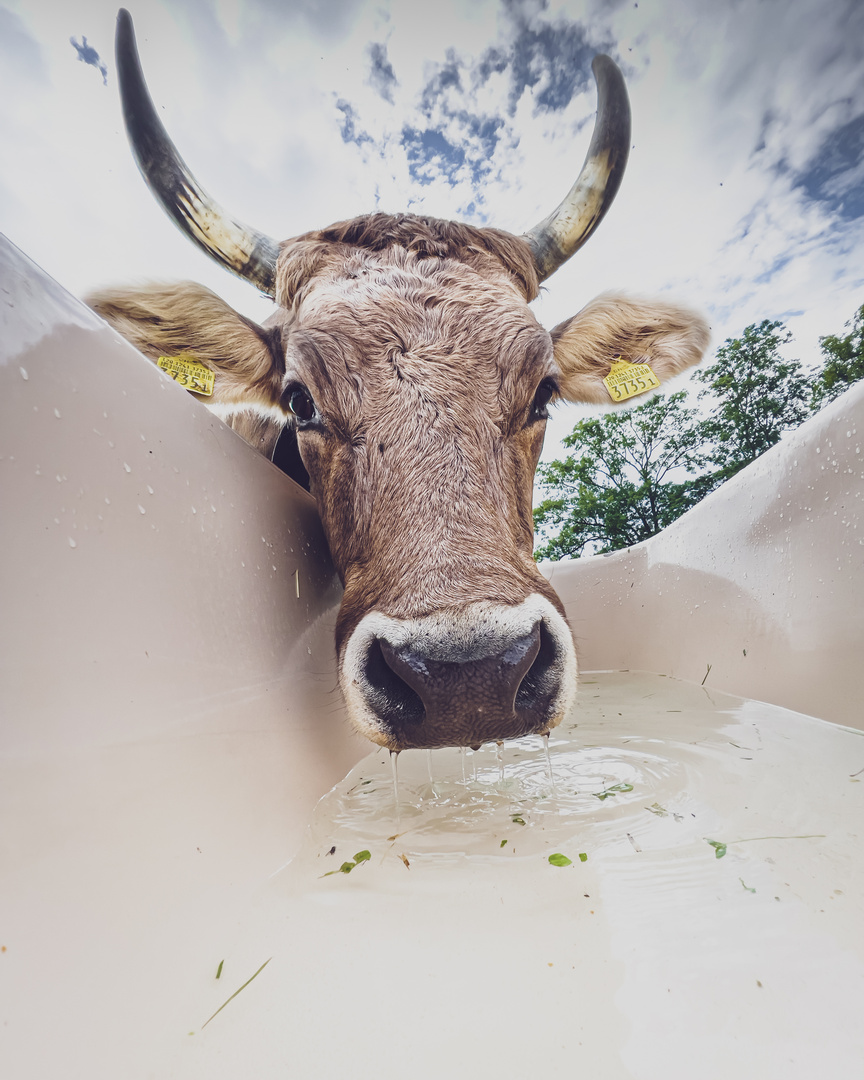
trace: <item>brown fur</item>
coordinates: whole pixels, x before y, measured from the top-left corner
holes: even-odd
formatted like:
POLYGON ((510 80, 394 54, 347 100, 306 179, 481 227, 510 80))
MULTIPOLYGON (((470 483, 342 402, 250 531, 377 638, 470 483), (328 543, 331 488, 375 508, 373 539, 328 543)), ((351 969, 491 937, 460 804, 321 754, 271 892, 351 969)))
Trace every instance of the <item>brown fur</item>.
POLYGON ((337 223, 325 229, 308 233, 283 244, 277 271, 276 303, 283 307, 290 307, 302 297, 304 287, 316 277, 325 274, 345 274, 345 262, 358 251, 375 252, 402 250, 415 259, 453 260, 470 266, 482 275, 506 271, 526 301, 531 302, 539 293, 538 275, 530 248, 524 240, 504 231, 408 214, 392 215, 376 213, 337 223))
POLYGON ((551 333, 560 374, 562 397, 571 401, 612 404, 601 379, 609 373, 613 361, 619 357, 627 361, 648 363, 662 383, 699 361, 707 347, 710 335, 707 325, 699 315, 679 305, 659 300, 646 301, 611 293, 600 295, 574 316, 555 327, 551 333))
POLYGON ((87 303, 150 360, 186 352, 218 374, 212 399, 202 399, 223 413, 252 406, 270 407, 279 397, 284 369, 284 354, 279 327, 267 329, 242 316, 210 290, 192 281, 169 285, 151 285, 139 288, 105 290, 88 296, 87 303))

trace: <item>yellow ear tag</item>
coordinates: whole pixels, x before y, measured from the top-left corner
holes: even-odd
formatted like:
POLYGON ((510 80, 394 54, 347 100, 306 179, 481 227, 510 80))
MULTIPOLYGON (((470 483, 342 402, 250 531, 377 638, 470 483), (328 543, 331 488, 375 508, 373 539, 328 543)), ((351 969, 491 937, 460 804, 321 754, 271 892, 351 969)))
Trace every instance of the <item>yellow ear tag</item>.
POLYGON ((623 360, 619 357, 613 362, 609 375, 602 379, 613 402, 621 402, 660 387, 660 381, 650 367, 644 363, 635 364, 623 360))
POLYGON ((159 356, 157 366, 186 389, 205 396, 210 396, 214 393, 215 379, 214 372, 194 359, 190 354, 183 353, 173 357, 159 356))

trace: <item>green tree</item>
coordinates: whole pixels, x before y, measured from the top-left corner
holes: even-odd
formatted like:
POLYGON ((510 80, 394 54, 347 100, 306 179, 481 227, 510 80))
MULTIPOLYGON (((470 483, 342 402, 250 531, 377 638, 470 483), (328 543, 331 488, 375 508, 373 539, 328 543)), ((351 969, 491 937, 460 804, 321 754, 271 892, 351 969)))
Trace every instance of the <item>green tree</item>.
POLYGON ((709 456, 715 467, 713 481, 708 490, 733 475, 778 442, 785 431, 797 428, 810 414, 811 382, 798 360, 785 360, 780 351, 791 339, 791 334, 782 323, 765 320, 747 327, 740 338, 729 339, 718 349, 713 365, 694 371, 693 379, 704 386, 698 397, 709 405, 710 411, 700 426, 701 435, 710 446, 709 456))
POLYGON ((533 512, 541 543, 535 553, 538 558, 557 559, 610 551, 637 543, 655 534, 704 497, 712 480, 702 475, 708 459, 696 411, 685 406, 686 390, 667 396, 656 396, 637 408, 581 420, 563 443, 572 453, 563 460, 539 466, 538 483, 547 496, 533 512))
MULTIPOLYGON (((581 421, 563 443, 576 453, 538 469, 538 482, 546 497, 534 511, 538 535, 537 557, 556 559, 610 551, 642 541, 668 525, 711 491, 778 442, 784 432, 799 426, 811 413, 812 378, 807 376, 798 360, 786 360, 780 352, 792 339, 783 323, 767 320, 747 327, 739 338, 728 339, 718 350, 712 364, 692 374, 701 388, 702 415, 685 405, 686 391, 655 398, 634 409, 581 421)), ((822 349, 830 356, 859 357, 864 333, 864 307, 850 336, 822 349)), ((848 361, 837 381, 856 369, 848 361)))
POLYGON ((851 332, 843 338, 832 335, 821 337, 818 342, 825 361, 821 370, 816 374, 812 389, 812 407, 815 411, 836 398, 856 382, 864 377, 864 304, 856 313, 851 323, 846 323, 847 328, 851 325, 851 332))

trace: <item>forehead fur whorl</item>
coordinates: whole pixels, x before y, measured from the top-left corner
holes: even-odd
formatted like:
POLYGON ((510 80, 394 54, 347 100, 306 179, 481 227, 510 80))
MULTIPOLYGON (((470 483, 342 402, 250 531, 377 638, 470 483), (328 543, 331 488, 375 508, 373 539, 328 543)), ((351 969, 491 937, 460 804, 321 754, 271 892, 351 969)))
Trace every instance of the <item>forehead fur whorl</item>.
POLYGON ((466 264, 483 276, 506 273, 526 301, 534 300, 539 290, 538 275, 531 250, 525 240, 504 231, 408 214, 391 215, 378 213, 362 216, 283 242, 277 268, 276 303, 288 308, 301 300, 304 289, 316 276, 334 274, 356 251, 381 252, 391 249, 401 249, 414 259, 452 259, 466 264))

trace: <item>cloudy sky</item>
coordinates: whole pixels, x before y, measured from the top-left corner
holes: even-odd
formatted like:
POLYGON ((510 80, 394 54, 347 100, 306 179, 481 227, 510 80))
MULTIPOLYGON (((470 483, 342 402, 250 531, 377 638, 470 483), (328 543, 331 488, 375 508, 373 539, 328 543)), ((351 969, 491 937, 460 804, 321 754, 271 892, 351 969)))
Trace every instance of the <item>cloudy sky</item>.
MULTIPOLYGON (((795 335, 793 354, 814 362, 818 335, 839 332, 864 300, 864 2, 858 0, 356 0, 129 0, 146 78, 168 130, 200 182, 237 217, 279 240, 372 209, 420 212, 523 231, 545 216, 567 191, 584 159, 596 105, 590 62, 596 52, 610 53, 625 70, 633 108, 633 151, 618 200, 589 244, 550 280, 535 309, 549 328, 606 288, 679 297, 708 311, 716 345, 761 318, 783 319, 795 335)), ((163 215, 137 173, 122 130, 113 55, 116 0, 0 0, 0 230, 75 294, 113 282, 192 278, 206 283, 250 317, 266 318, 270 304, 206 260, 163 215)), ((548 454, 578 416, 571 409, 555 419, 548 454)))

